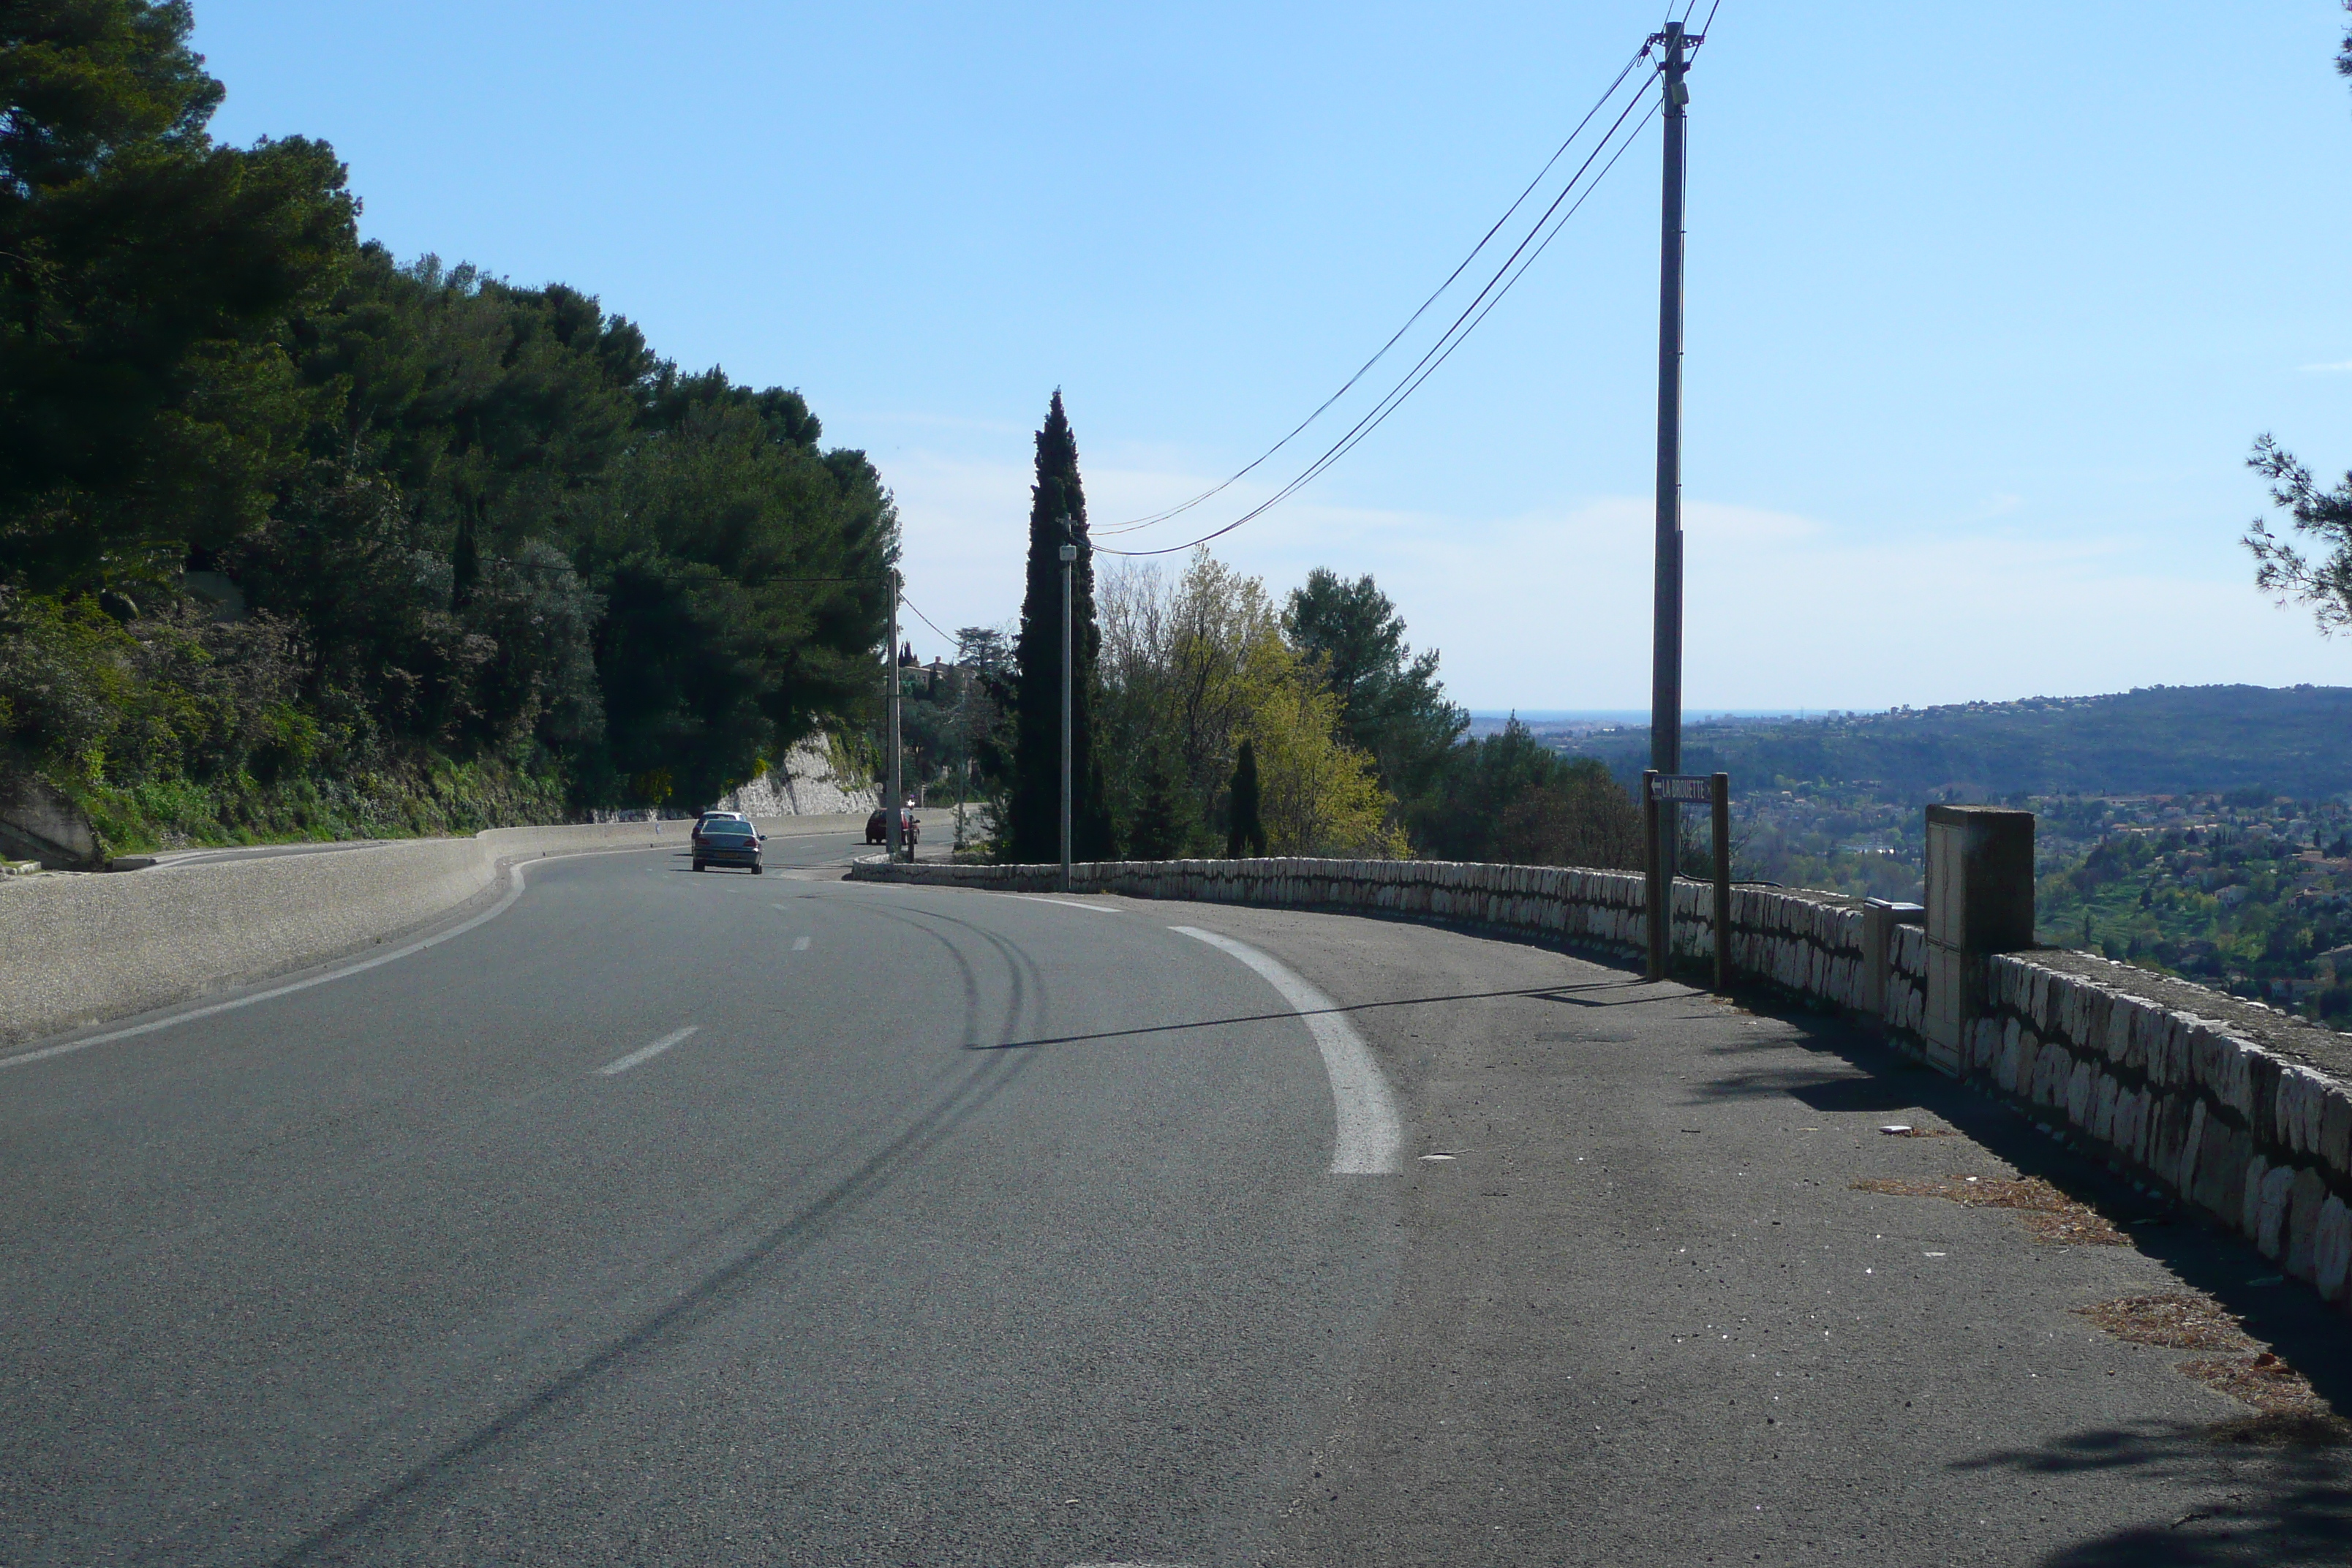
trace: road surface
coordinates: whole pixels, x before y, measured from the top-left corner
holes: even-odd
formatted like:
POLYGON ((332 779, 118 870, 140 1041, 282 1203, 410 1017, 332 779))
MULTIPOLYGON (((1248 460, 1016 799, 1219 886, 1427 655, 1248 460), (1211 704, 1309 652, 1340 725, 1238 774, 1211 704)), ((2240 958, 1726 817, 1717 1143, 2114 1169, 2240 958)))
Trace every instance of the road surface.
POLYGON ((1467 1563, 2341 1562, 2352 1528, 2341 1452, 2212 1442, 2237 1406, 2171 1370, 2179 1355, 2111 1340, 2069 1309, 2187 1279, 2225 1292, 2328 1388, 2341 1323, 2294 1292, 2245 1285, 2251 1256, 2181 1226, 2152 1226, 2138 1248, 2037 1244, 2008 1213, 1852 1190, 1857 1176, 2028 1170, 2093 1183, 2010 1118, 1834 1028, 1776 1019, 1531 947, 1350 917, 842 883, 843 837, 772 840, 769 874, 692 874, 672 849, 542 862, 509 910, 452 941, 331 982, 0 1073, 0 1563, 1467 1563), (1901 1113, 1951 1137, 1893 1141, 1874 1130, 1901 1113))

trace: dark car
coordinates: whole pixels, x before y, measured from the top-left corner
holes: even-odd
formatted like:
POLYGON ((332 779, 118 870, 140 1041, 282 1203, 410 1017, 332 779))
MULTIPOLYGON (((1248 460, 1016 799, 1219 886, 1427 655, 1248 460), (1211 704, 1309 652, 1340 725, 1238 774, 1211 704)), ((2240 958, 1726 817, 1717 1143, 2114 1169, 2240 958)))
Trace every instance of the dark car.
POLYGON ((761 874, 761 839, 749 820, 739 816, 717 816, 698 821, 693 835, 692 868, 698 873, 712 866, 747 867, 755 874, 761 874))
POLYGON ((700 812, 690 834, 690 842, 698 849, 704 839, 706 830, 715 824, 722 826, 733 824, 749 828, 750 819, 741 813, 712 809, 700 812))
MULTIPOLYGON (((885 808, 872 812, 866 824, 865 842, 870 845, 887 844, 888 829, 888 810, 885 808)), ((919 823, 912 809, 905 809, 902 813, 904 822, 905 844, 910 847, 919 842, 919 823)))

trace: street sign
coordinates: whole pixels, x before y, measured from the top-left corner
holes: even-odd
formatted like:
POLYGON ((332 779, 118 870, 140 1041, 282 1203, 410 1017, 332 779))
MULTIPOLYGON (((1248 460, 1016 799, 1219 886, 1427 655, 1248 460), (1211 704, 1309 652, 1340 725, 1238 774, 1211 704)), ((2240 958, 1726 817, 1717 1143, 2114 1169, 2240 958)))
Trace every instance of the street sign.
POLYGON ((1720 993, 1730 989, 1733 936, 1728 773, 1683 775, 1644 771, 1645 798, 1642 804, 1648 890, 1645 895, 1649 979, 1665 978, 1673 947, 1674 905, 1672 891, 1680 868, 1679 812, 1665 808, 1685 804, 1710 805, 1714 879, 1711 933, 1716 986, 1720 993))

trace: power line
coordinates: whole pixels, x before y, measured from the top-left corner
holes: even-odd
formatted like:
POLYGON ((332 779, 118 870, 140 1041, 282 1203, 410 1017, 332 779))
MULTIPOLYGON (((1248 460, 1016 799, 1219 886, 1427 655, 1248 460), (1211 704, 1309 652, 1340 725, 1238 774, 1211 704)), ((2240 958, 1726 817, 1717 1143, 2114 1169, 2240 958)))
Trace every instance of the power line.
POLYGON ((1650 46, 1646 43, 1633 56, 1522 192, 1449 275, 1384 344, 1334 393, 1287 434, 1244 467, 1204 492, 1158 513, 1091 531, 1096 537, 1118 534, 1157 525, 1211 500, 1264 464, 1316 421, 1366 375, 1455 281, 1523 205, 1616 93, 1637 65, 1649 55, 1650 46))
POLYGON ((1224 526, 1181 545, 1129 552, 1098 544, 1095 548, 1107 554, 1138 557, 1180 552, 1226 534, 1252 521, 1312 480, 1372 432, 1441 365, 1509 290, 1591 195, 1657 110, 1654 103, 1565 213, 1559 210, 1642 100, 1631 100, 1580 169, 1485 286, 1438 340, 1383 399, 1302 472, 1263 502, 1224 526), (1531 255, 1527 249, 1539 233, 1545 237, 1531 255))
MULTIPOLYGON (((1693 55, 1696 50, 1696 47, 1705 43, 1706 35, 1710 30, 1722 0, 1711 0, 1709 16, 1693 40, 1693 55)), ((1696 0, 1692 0, 1695 10, 1696 0)))
POLYGON ((908 598, 902 587, 899 597, 900 603, 914 613, 924 624, 950 645, 960 649, 961 645, 959 638, 944 631, 934 623, 908 598))

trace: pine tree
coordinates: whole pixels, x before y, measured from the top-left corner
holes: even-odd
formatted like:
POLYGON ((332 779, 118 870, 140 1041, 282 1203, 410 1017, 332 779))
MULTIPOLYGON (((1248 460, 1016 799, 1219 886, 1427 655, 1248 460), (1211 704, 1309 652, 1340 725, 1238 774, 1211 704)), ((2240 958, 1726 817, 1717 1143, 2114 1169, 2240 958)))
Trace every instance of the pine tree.
POLYGON ((1231 785, 1227 858, 1241 858, 1245 847, 1257 858, 1265 855, 1266 837, 1261 818, 1261 795, 1254 743, 1246 738, 1240 742, 1231 785))
POLYGON ((1016 734, 1003 853, 1016 863, 1041 863, 1059 858, 1062 616, 1061 543, 1077 546, 1072 582, 1072 856, 1081 861, 1113 858, 1116 850, 1100 770, 1092 747, 1099 635, 1095 616, 1091 550, 1075 442, 1057 388, 1038 437, 1024 598, 1015 656, 1016 734))

